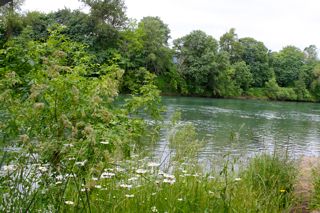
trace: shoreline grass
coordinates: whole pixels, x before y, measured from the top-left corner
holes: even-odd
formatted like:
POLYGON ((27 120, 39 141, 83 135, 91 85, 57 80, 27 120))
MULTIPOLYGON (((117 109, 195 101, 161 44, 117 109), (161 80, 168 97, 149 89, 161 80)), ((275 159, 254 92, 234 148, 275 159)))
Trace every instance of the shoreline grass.
POLYGON ((65 167, 56 168, 48 164, 34 164, 29 168, 21 166, 5 167, 8 173, 1 175, 1 181, 0 210, 4 212, 37 211, 44 212, 190 212, 279 212, 286 211, 291 208, 294 202, 293 189, 296 173, 294 162, 289 159, 278 154, 260 154, 248 160, 248 164, 241 164, 239 169, 235 170, 236 159, 227 154, 220 162, 219 170, 207 170, 197 160, 197 152, 202 148, 193 142, 195 131, 191 126, 181 127, 171 138, 169 144, 175 151, 169 162, 165 167, 157 160, 151 157, 145 157, 134 155, 128 159, 115 160, 111 158, 109 162, 92 165, 87 161, 77 162, 73 159, 63 159, 65 167))

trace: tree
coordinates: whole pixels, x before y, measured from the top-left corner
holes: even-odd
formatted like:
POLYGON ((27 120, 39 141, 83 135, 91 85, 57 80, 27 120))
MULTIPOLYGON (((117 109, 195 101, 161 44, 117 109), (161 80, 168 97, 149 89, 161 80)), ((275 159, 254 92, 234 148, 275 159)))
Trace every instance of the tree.
MULTIPOLYGON (((91 32, 90 37, 93 37, 93 44, 90 46, 94 47, 95 51, 104 51, 109 48, 117 48, 119 37, 119 30, 123 29, 126 25, 127 17, 125 12, 126 8, 123 0, 79 0, 90 7, 90 17, 83 20, 86 22, 85 26, 88 26, 91 32)), ((73 19, 76 20, 76 18, 73 19)))
POLYGON ((170 31, 167 25, 158 17, 145 17, 138 23, 138 32, 140 33, 143 44, 143 50, 142 54, 145 59, 145 63, 144 66, 149 70, 157 74, 163 73, 168 69, 168 65, 172 63, 172 55, 170 50, 168 46, 168 40, 170 37, 170 31))
POLYGON ((303 75, 303 66, 305 62, 305 58, 304 54, 299 48, 292 46, 288 46, 284 48, 283 48, 279 53, 275 54, 273 67, 276 75, 276 79, 279 85, 279 86, 286 87, 292 86, 294 85, 294 81, 298 80, 300 75, 303 75))
POLYGON ((202 31, 198 30, 194 31, 187 35, 174 41, 175 56, 177 57, 177 61, 178 69, 182 74, 185 77, 190 93, 202 95, 211 87, 208 79, 213 78, 213 76, 217 74, 217 66, 216 61, 218 46, 218 42, 212 37, 202 31))
POLYGON ((127 19, 125 11, 126 9, 125 4, 123 0, 80 0, 89 6, 90 8, 90 12, 95 21, 101 23, 106 23, 110 25, 115 28, 120 29, 124 26, 127 19))
POLYGON ((239 41, 241 45, 241 58, 250 68, 250 72, 252 73, 253 81, 253 86, 258 87, 263 87, 265 83, 266 82, 270 79, 272 75, 272 71, 269 67, 269 51, 262 42, 260 42, 252 38, 240 38, 239 41))
POLYGON ((49 36, 47 27, 53 24, 53 20, 51 20, 49 15, 40 12, 34 11, 33 12, 29 12, 24 16, 22 20, 23 22, 23 26, 26 27, 30 26, 32 30, 32 37, 36 40, 45 40, 49 36))
POLYGON ((304 53, 307 60, 312 61, 316 61, 318 58, 318 54, 317 50, 318 50, 316 46, 314 45, 310 45, 304 49, 304 53))
POLYGON ((234 63, 241 60, 241 56, 242 48, 237 35, 234 28, 231 28, 229 31, 220 37, 219 46, 220 44, 220 51, 224 51, 227 52, 230 56, 230 62, 233 63, 234 63))
POLYGON ((0 3, 0 7, 1 7, 9 3, 12 3, 14 1, 12 0, 1 0, 0 3))
POLYGON ((23 4, 24 0, 11 0, 13 1, 4 2, 3 6, 0 7, 0 22, 1 22, 3 26, 2 26, 4 33, 4 37, 7 41, 11 36, 16 35, 22 31, 22 25, 20 15, 17 11, 21 10, 20 9, 20 6, 23 4))
POLYGON ((253 81, 253 78, 248 65, 247 66, 245 62, 238 62, 234 64, 233 63, 232 67, 234 70, 234 76, 233 78, 235 82, 235 84, 239 86, 243 91, 247 91, 251 85, 253 81))
POLYGON ((320 64, 319 61, 315 67, 314 66, 313 73, 313 81, 311 85, 311 91, 313 95, 319 99, 320 97, 320 64))

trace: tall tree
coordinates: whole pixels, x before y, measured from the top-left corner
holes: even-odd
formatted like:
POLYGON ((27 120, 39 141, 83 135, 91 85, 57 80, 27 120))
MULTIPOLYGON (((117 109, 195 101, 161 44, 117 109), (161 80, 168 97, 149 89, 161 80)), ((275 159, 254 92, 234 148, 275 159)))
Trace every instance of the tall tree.
POLYGON ((126 9, 125 4, 123 0, 80 0, 90 7, 90 21, 93 26, 92 35, 94 38, 94 47, 98 50, 104 50, 111 47, 116 47, 117 42, 119 38, 119 30, 123 28, 126 24, 127 18, 126 13, 126 9))
POLYGON ((123 0, 80 0, 89 6, 91 15, 95 18, 96 21, 102 23, 106 23, 110 25, 115 28, 122 28, 127 20, 126 12, 126 8, 125 4, 123 0))
POLYGON ((242 52, 241 53, 241 58, 250 68, 250 72, 252 73, 253 81, 253 86, 258 87, 263 87, 266 81, 267 82, 272 76, 272 71, 269 66, 269 51, 262 42, 256 40, 252 38, 243 38, 239 39, 239 41, 241 45, 242 52))
POLYGON ((2 39, 8 39, 13 35, 15 35, 19 33, 22 29, 22 24, 20 16, 21 15, 17 12, 20 10, 20 6, 23 4, 24 0, 13 0, 11 1, 7 1, 3 2, 3 5, 1 5, 0 10, 0 21, 3 29, 2 30, 4 34, 4 38, 2 39))
POLYGON ((185 78, 189 87, 189 90, 191 93, 203 95, 210 87, 208 79, 212 78, 213 75, 217 74, 217 67, 216 60, 218 48, 218 43, 213 37, 208 35, 202 31, 198 30, 194 31, 187 35, 174 41, 175 55, 176 53, 178 68, 179 70, 185 78))
POLYGON ((145 67, 149 70, 157 74, 163 73, 168 69, 168 65, 172 62, 172 56, 170 50, 168 46, 168 40, 170 37, 170 31, 167 25, 158 17, 152 17, 148 16, 150 17, 145 17, 139 22, 138 27, 138 31, 140 32, 141 38, 143 42, 143 52, 142 54, 145 59, 145 67))
POLYGON ((233 28, 232 27, 229 31, 221 36, 219 42, 220 47, 220 51, 224 51, 228 53, 230 56, 230 62, 233 63, 238 62, 236 61, 241 61, 241 57, 242 47, 239 41, 238 36, 235 32, 235 29, 233 28))
POLYGON ((305 62, 305 56, 303 52, 298 48, 293 46, 288 46, 284 48, 279 52, 280 53, 275 54, 274 61, 274 70, 276 75, 276 79, 279 85, 279 86, 286 87, 293 86, 294 82, 294 81, 298 80, 300 75, 303 75, 303 66, 305 62))

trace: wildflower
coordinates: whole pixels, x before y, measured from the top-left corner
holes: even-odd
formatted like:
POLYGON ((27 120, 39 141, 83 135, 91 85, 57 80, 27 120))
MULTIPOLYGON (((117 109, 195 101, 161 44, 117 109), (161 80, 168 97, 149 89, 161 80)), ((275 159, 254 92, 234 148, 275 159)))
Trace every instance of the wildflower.
POLYGON ((120 187, 123 188, 131 189, 132 187, 132 185, 126 184, 120 184, 120 187))
POLYGON ((70 161, 77 160, 73 157, 67 159, 70 161))
POLYGON ((54 184, 59 185, 63 183, 60 181, 58 181, 54 184))
POLYGON ((95 188, 100 189, 103 187, 100 185, 95 185, 95 188))
POLYGON ((126 194, 125 197, 129 198, 133 198, 134 196, 134 194, 126 194))
MULTIPOLYGON (((65 147, 74 147, 74 145, 72 144, 64 144, 65 147)), ((69 159, 70 161, 70 158, 69 159)), ((72 157, 72 159, 73 159, 73 158, 72 157)))
POLYGON ((83 188, 82 187, 81 192, 85 192, 86 190, 87 189, 83 188))
POLYGON ((88 160, 83 160, 85 161, 75 162, 75 165, 82 167, 84 166, 87 161, 88 160))
POLYGON ((108 172, 104 172, 102 173, 100 178, 105 179, 109 179, 115 176, 115 173, 108 172))
POLYGON ((215 177, 211 176, 209 176, 208 179, 215 179, 215 177))
POLYGON ((74 202, 72 201, 65 201, 65 204, 70 205, 74 205, 74 202))
POLYGON ((160 166, 160 164, 155 162, 149 162, 147 166, 150 167, 156 167, 160 166))
POLYGON ((129 178, 128 181, 131 182, 138 180, 138 177, 131 177, 133 178, 129 178))
POLYGON ((168 184, 172 185, 177 181, 174 179, 164 179, 163 181, 164 183, 168 183, 168 184))
POLYGON ((164 173, 163 176, 168 179, 175 179, 175 176, 173 175, 168 174, 164 173))
POLYGON ((40 166, 38 169, 42 172, 45 172, 49 170, 45 167, 40 166))
POLYGON ((76 178, 76 174, 66 174, 65 177, 68 178, 76 178))
POLYGON ((157 206, 152 206, 151 209, 152 212, 158 212, 157 208, 155 207, 157 206))
POLYGON ((280 189, 281 194, 282 193, 286 192, 286 190, 284 189, 280 189))
POLYGON ((108 145, 110 143, 107 141, 104 141, 100 142, 101 144, 108 145))
POLYGON ((240 178, 235 178, 235 181, 240 181, 242 179, 240 178))
POLYGON ((98 178, 94 177, 92 177, 93 182, 94 181, 98 181, 98 178))
POLYGON ((192 176, 195 177, 199 177, 199 175, 200 174, 196 173, 192 176))
POLYGON ((126 170, 120 167, 117 167, 116 170, 118 172, 124 172, 126 170))
POLYGON ((14 165, 9 165, 7 166, 3 166, 3 170, 6 172, 10 172, 15 170, 16 166, 14 165))
POLYGON ((62 175, 58 175, 57 177, 56 175, 56 180, 60 181, 63 180, 63 176, 62 175))
POLYGON ((143 169, 137 169, 136 172, 138 174, 143 174, 147 173, 147 170, 143 169))
POLYGON ((178 198, 178 201, 181 201, 179 202, 183 201, 183 198, 178 198))

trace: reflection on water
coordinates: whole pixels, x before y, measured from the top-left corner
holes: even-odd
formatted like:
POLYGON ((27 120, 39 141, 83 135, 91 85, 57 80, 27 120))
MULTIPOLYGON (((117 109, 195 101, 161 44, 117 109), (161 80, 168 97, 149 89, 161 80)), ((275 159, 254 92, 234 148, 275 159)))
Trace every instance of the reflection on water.
MULTIPOLYGON (((244 100, 208 99, 202 98, 167 97, 163 97, 163 103, 167 109, 166 113, 164 114, 165 122, 169 122, 171 116, 177 110, 181 111, 182 117, 181 122, 185 123, 190 122, 196 127, 200 138, 208 142, 200 156, 204 158, 219 154, 231 153, 236 155, 241 154, 252 154, 267 150, 271 152, 275 149, 280 150, 288 149, 291 154, 297 155, 320 156, 320 105, 312 103, 266 102, 268 101, 244 100)), ((155 150, 159 154, 165 152, 167 145, 168 130, 163 129, 161 133, 161 138, 155 150)))

